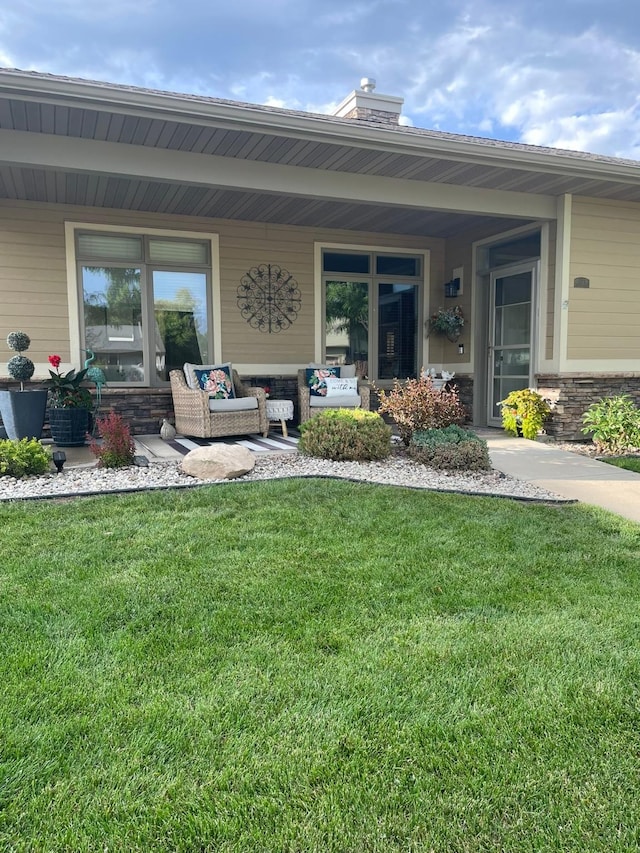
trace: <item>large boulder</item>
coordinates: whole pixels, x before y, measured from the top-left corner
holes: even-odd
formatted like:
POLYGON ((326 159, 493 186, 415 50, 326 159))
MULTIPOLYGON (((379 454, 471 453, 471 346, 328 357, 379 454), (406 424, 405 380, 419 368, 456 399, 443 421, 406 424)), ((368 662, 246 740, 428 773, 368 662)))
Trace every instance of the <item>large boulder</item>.
POLYGON ((184 473, 200 479, 231 479, 239 477, 251 471, 255 465, 255 456, 247 449, 237 445, 229 445, 222 443, 216 443, 209 446, 198 448, 190 451, 184 458, 181 466, 184 473))

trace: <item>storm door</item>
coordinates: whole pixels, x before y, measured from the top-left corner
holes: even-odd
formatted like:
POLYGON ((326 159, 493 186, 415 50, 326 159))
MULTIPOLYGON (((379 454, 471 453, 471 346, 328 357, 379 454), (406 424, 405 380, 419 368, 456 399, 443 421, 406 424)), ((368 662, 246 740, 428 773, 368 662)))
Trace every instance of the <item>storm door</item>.
POLYGON ((488 421, 491 425, 500 423, 500 403, 511 391, 531 387, 533 379, 534 317, 537 263, 527 263, 499 270, 491 274, 489 370, 490 385, 488 421))

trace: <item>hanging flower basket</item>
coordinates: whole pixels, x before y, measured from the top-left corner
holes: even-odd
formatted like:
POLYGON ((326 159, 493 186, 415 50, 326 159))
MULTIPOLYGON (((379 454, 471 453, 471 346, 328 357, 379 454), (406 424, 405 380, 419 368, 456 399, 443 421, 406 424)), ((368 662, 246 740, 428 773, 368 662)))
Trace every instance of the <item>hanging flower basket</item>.
POLYGON ((446 336, 449 341, 454 342, 459 338, 465 321, 461 308, 458 305, 452 308, 440 308, 431 316, 427 322, 428 325, 427 334, 435 333, 441 335, 446 336))

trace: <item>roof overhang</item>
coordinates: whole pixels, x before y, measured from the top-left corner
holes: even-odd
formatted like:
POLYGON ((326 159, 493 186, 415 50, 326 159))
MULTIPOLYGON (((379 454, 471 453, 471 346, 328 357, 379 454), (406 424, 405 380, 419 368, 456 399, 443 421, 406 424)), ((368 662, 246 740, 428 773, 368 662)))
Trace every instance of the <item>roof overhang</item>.
POLYGON ((446 236, 468 228, 470 218, 529 221, 555 218, 557 196, 569 193, 640 202, 640 163, 478 139, 260 106, 17 71, 0 71, 0 196, 38 201, 101 205, 110 193, 98 190, 109 182, 118 184, 119 206, 170 212, 174 198, 198 197, 198 215, 217 215, 216 201, 227 200, 221 207, 221 217, 265 220, 265 210, 280 211, 285 222, 342 226, 337 222, 359 222, 352 227, 446 236), (424 232, 438 220, 441 228, 424 232))

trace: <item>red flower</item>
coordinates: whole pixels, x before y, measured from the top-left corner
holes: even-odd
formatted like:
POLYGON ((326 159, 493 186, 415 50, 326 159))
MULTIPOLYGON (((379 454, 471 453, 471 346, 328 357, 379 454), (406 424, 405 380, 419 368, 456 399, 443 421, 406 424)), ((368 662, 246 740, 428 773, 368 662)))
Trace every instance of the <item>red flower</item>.
POLYGON ((50 355, 48 358, 50 364, 57 370, 59 367, 61 363, 61 357, 58 355, 50 355))

